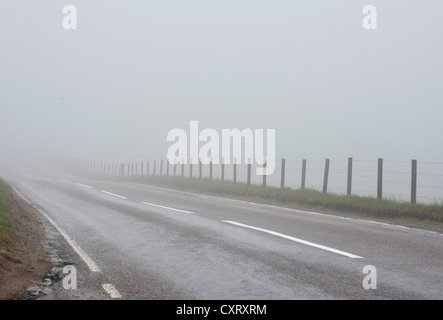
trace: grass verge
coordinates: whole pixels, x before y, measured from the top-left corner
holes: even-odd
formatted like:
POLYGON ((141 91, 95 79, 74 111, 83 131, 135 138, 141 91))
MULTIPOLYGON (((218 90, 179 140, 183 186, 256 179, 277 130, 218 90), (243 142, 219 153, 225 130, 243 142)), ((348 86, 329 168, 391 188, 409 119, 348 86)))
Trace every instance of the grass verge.
POLYGON ((0 179, 0 251, 4 248, 7 242, 11 241, 13 233, 13 223, 11 215, 12 208, 11 203, 12 188, 0 179))

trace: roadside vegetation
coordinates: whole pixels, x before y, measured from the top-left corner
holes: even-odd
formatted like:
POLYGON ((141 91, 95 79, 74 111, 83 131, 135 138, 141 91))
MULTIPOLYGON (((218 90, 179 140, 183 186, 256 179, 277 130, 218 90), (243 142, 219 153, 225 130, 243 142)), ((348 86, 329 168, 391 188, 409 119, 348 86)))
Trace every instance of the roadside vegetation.
POLYGON ((9 185, 0 179, 0 252, 4 248, 7 242, 11 241, 13 233, 13 223, 11 215, 12 206, 11 205, 11 195, 12 191, 9 185))
POLYGON ((291 207, 296 207, 297 204, 307 207, 322 207, 338 211, 364 215, 373 217, 388 218, 411 218, 415 219, 439 222, 443 222, 443 203, 423 204, 421 203, 413 204, 392 199, 380 199, 355 195, 350 196, 331 193, 323 193, 319 191, 310 189, 301 189, 283 188, 268 186, 264 187, 260 185, 249 185, 243 183, 228 181, 212 180, 208 178, 171 177, 165 176, 146 176, 140 177, 124 178, 128 181, 174 187, 182 190, 191 191, 197 191, 211 194, 228 195, 232 197, 256 201, 262 199, 274 203, 291 207))

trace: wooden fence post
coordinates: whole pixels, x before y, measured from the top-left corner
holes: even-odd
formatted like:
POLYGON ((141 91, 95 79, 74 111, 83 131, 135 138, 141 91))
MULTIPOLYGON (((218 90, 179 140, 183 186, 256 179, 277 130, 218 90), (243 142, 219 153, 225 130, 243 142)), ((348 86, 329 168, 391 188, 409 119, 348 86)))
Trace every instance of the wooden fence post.
POLYGON ((235 158, 234 157, 233 172, 233 182, 236 183, 237 181, 237 166, 235 158))
POLYGON ((284 188, 285 182, 285 158, 282 158, 281 167, 281 183, 280 187, 283 188, 284 188))
POLYGON ((378 165, 377 184, 377 197, 378 199, 382 199, 382 190, 383 172, 383 160, 382 158, 378 158, 378 165))
POLYGON ((201 180, 202 176, 202 164, 200 159, 199 161, 199 177, 201 180))
POLYGON ((411 203, 414 204, 416 203, 416 199, 417 181, 417 160, 412 160, 411 177, 411 203))
POLYGON ((352 175, 353 159, 354 158, 350 157, 348 159, 348 164, 347 181, 347 195, 351 195, 352 190, 352 175))
POLYGON ((250 159, 247 166, 247 185, 249 186, 251 183, 251 175, 252 165, 250 159))
POLYGON ((326 193, 327 191, 328 179, 329 171, 329 167, 330 159, 326 159, 325 164, 324 176, 323 187, 323 193, 326 193))
POLYGON ((302 170, 301 185, 301 189, 304 189, 305 188, 306 168, 306 159, 303 159, 302 162, 302 170))
POLYGON ((262 183, 263 187, 266 187, 266 180, 267 174, 266 176, 267 161, 263 164, 263 181, 262 183))

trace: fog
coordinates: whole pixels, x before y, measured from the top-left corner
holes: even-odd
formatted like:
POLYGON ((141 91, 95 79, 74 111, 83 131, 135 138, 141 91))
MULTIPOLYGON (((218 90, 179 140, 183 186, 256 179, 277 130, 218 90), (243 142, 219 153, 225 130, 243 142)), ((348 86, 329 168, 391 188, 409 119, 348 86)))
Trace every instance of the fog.
MULTIPOLYGON (((0 153, 4 156, 31 150, 61 153, 96 161, 134 161, 165 158, 171 142, 166 141, 167 133, 174 128, 189 130, 189 121, 198 120, 201 128, 212 128, 219 131, 225 128, 276 129, 276 159, 284 157, 297 163, 299 159, 346 159, 375 160, 379 157, 394 161, 443 162, 443 125, 443 61, 443 4, 440 0, 416 1, 338 1, 229 0, 217 1, 190 0, 182 1, 73 1, 67 3, 56 1, 3 1, 0 5, 0 153), (362 9, 367 3, 377 7, 377 30, 364 30, 362 9), (64 30, 62 8, 68 3, 77 8, 77 30, 64 30)), ((443 166, 428 169, 431 173, 443 174, 443 166)), ((437 181, 425 182, 423 176, 421 183, 435 186, 437 181)), ((433 189, 434 194, 441 195, 442 189, 433 189)), ((410 168, 392 168, 403 172, 410 168)))

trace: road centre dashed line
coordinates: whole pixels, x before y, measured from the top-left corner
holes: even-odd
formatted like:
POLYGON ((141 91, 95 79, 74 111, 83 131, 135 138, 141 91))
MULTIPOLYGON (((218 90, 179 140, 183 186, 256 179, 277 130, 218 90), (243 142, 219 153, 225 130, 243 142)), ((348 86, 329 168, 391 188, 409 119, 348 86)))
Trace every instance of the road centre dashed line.
POLYGON ((347 220, 352 222, 365 223, 403 230, 419 232, 435 235, 443 237, 443 233, 438 232, 424 229, 420 229, 396 224, 388 223, 377 221, 369 220, 361 218, 354 218, 317 212, 313 211, 309 211, 274 205, 230 198, 218 196, 209 195, 163 187, 155 186, 146 184, 136 183, 129 183, 127 182, 123 184, 134 185, 149 188, 167 191, 177 193, 194 196, 205 199, 212 199, 243 204, 266 208, 280 210, 290 212, 306 214, 318 216, 322 216, 333 219, 347 220))
POLYGON ((93 187, 91 186, 80 183, 75 183, 78 185, 89 189, 93 189, 93 187))
POLYGON ((322 245, 311 242, 297 238, 287 235, 273 231, 265 229, 244 224, 233 221, 227 220, 223 220, 223 222, 242 227, 252 229, 258 231, 264 232, 269 234, 283 238, 296 242, 307 245, 313 247, 321 249, 338 254, 351 258, 364 259, 363 257, 346 252, 322 245))
POLYGON ((104 190, 100 190, 100 192, 116 197, 127 200, 128 198, 124 196, 118 195, 104 190))
MULTIPOLYGON (((76 243, 66 232, 57 225, 57 223, 42 210, 30 202, 13 187, 13 189, 25 202, 34 207, 46 218, 65 239, 76 253, 78 254, 92 272, 99 272, 101 271, 92 259, 76 243)), ((364 259, 363 257, 339 250, 300 239, 287 235, 273 231, 248 225, 233 221, 227 220, 222 220, 222 222, 227 223, 241 227, 263 232, 313 247, 321 249, 338 254, 351 258, 357 258, 364 259)), ((123 297, 120 293, 113 285, 108 283, 109 284, 102 284, 102 287, 109 296, 113 299, 118 299, 123 297)), ((148 202, 141 202, 142 204, 165 209, 184 213, 193 214, 194 212, 160 205, 148 202)), ((129 198, 103 190, 99 190, 100 192, 123 199, 127 199, 129 198)), ((90 189, 94 189, 94 187, 89 186, 79 183, 74 184, 90 189)))
MULTIPOLYGON (((246 228, 247 228, 266 233, 299 243, 320 249, 351 258, 356 259, 364 259, 363 257, 350 253, 340 250, 301 239, 297 238, 284 234, 270 230, 252 226, 228 220, 222 220, 223 222, 246 228)), ((194 212, 176 208, 160 205, 148 202, 141 202, 141 204, 160 208, 188 214, 194 214, 194 212)), ((109 192, 104 190, 100 190, 101 192, 120 198, 125 199, 129 198, 120 195, 109 192)), ((79 183, 75 184, 82 186, 87 186, 79 183)), ((88 186, 86 187, 93 188, 88 186)))
POLYGON ((140 202, 143 204, 147 205, 161 208, 170 210, 184 213, 193 214, 195 213, 193 212, 184 210, 170 207, 159 205, 147 202, 140 202))
MULTIPOLYGON (((161 205, 148 202, 141 202, 142 204, 155 207, 161 208, 178 212, 190 214, 194 214, 195 212, 185 210, 171 207, 161 205)), ((113 193, 104 190, 100 190, 100 192, 117 197, 123 199, 127 200, 129 198, 124 196, 123 196, 113 193)), ((88 188, 89 189, 94 189, 94 187, 80 183, 75 183, 76 185, 88 188)), ((65 181, 63 182, 67 182, 69 181, 65 181)))

